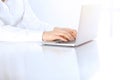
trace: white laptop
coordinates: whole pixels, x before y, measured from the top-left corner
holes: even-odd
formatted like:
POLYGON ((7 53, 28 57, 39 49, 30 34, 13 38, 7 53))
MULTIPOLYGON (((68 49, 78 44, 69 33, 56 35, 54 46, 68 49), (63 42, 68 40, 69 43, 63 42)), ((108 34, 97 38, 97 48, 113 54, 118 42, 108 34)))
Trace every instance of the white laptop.
POLYGON ((63 46, 78 46, 91 41, 95 39, 97 35, 98 24, 99 20, 100 7, 96 5, 82 5, 81 7, 80 16, 78 28, 77 36, 75 41, 67 42, 55 42, 57 41, 53 42, 44 42, 41 44, 48 45, 63 46))

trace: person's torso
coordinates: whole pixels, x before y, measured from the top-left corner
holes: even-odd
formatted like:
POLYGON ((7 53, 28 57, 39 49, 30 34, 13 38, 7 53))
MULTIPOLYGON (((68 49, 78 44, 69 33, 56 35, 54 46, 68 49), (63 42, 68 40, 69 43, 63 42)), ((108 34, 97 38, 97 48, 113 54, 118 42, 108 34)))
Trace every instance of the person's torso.
POLYGON ((23 16, 24 12, 24 4, 23 0, 8 0, 5 2, 0 1, 0 19, 7 25, 16 25, 18 22, 19 24, 19 22, 23 16))

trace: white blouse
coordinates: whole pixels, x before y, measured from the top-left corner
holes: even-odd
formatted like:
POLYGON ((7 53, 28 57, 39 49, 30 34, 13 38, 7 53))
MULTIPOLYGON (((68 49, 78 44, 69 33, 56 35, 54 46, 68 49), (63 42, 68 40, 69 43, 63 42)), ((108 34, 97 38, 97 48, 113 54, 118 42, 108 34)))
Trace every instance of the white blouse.
POLYGON ((42 41, 42 34, 45 29, 50 29, 53 27, 45 23, 40 21, 35 15, 31 9, 31 8, 27 0, 9 0, 4 3, 0 0, 0 41, 42 41))

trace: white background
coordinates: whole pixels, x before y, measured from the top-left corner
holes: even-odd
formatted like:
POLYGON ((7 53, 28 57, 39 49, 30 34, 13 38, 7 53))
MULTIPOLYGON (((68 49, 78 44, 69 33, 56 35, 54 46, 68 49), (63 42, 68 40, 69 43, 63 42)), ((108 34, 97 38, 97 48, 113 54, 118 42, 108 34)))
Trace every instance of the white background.
POLYGON ((80 13, 80 0, 29 0, 30 3, 32 8, 35 13, 39 18, 39 19, 48 23, 55 26, 66 27, 72 27, 74 28, 78 26, 77 24, 78 24, 80 13))

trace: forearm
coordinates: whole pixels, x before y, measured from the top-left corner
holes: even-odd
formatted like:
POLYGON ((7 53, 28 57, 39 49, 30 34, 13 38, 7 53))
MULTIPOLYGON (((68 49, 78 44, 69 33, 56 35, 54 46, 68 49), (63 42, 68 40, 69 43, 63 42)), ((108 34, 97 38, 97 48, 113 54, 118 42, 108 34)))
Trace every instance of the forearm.
POLYGON ((25 10, 24 15, 22 21, 22 23, 25 27, 26 28, 34 30, 48 31, 54 30, 52 29, 55 27, 46 22, 40 20, 35 14, 31 8, 30 4, 29 4, 28 0, 25 0, 25 5, 24 3, 25 7, 25 10))
POLYGON ((24 29, 18 28, 11 26, 8 25, 4 26, 0 26, 0 41, 12 41, 16 42, 21 41, 19 42, 30 41, 42 41, 42 33, 44 32, 40 31, 33 31, 24 29))

